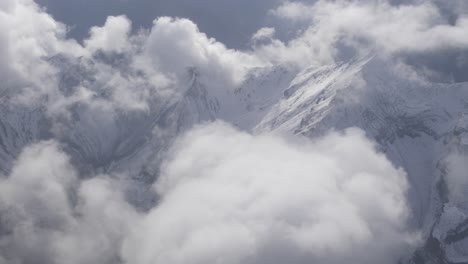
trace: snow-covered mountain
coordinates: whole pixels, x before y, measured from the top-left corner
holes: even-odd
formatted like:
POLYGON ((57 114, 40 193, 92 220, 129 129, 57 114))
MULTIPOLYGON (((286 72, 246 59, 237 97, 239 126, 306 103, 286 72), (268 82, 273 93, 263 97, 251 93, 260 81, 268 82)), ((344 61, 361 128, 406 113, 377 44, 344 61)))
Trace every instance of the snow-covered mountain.
MULTIPOLYGON (((148 111, 132 113, 115 111, 102 118, 81 104, 71 108, 71 118, 58 128, 51 125, 44 109, 9 104, 6 95, 0 98, 0 171, 7 173, 12 162, 24 146, 36 141, 54 137, 62 141, 77 167, 85 171, 104 172, 117 175, 130 175, 130 180, 135 182, 134 189, 128 191, 130 199, 136 204, 145 208, 154 198, 148 190, 151 182, 158 177, 158 169, 165 152, 176 137, 194 125, 219 118, 253 134, 270 131, 314 137, 332 130, 340 131, 350 127, 358 127, 364 130, 368 137, 376 141, 380 148, 395 165, 404 168, 408 174, 411 187, 408 195, 413 214, 412 226, 422 230, 426 244, 417 250, 410 261, 416 263, 468 263, 468 201, 452 200, 446 179, 447 169, 446 159, 453 153, 462 153, 468 149, 468 83, 442 84, 404 77, 392 64, 370 57, 340 64, 308 68, 299 72, 287 66, 276 66, 252 69, 242 85, 234 90, 210 90, 196 68, 188 69, 183 95, 171 101, 152 100, 148 111)), ((79 82, 88 78, 86 73, 71 67, 62 67, 63 82, 79 82)))
POLYGON ((376 59, 366 59, 351 63, 308 69, 298 74, 279 101, 254 129, 258 133, 267 130, 279 130, 313 137, 329 130, 342 130, 348 127, 357 126, 364 130, 368 136, 378 142, 381 149, 394 164, 406 169, 411 185, 409 196, 413 214, 413 225, 423 230, 423 237, 428 241, 415 255, 412 261, 416 263, 468 263, 468 249, 467 201, 451 201, 447 185, 445 161, 448 155, 466 151, 467 134, 466 129, 468 83, 446 84, 430 83, 399 77, 399 73, 389 65, 376 59))

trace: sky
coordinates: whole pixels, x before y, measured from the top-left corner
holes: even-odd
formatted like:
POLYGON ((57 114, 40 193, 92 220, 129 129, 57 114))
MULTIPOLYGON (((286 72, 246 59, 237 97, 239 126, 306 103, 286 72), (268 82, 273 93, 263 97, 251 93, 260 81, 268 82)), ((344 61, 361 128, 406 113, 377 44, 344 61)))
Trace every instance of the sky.
POLYGON ((271 23, 272 18, 268 15, 268 11, 278 5, 281 0, 258 0, 254 1, 244 0, 235 1, 225 0, 206 0, 202 1, 182 0, 163 1, 145 0, 71 0, 67 1, 55 0, 36 0, 39 4, 43 5, 53 17, 72 27, 69 35, 78 39, 82 39, 88 35, 89 28, 95 25, 103 24, 107 16, 124 14, 132 20, 135 28, 143 27, 150 28, 154 19, 160 16, 169 16, 189 18, 199 26, 200 30, 217 39, 232 48, 247 48, 251 35, 259 28, 271 23))
MULTIPOLYGON (((196 24, 201 31, 221 42, 229 48, 238 49, 250 49, 252 42, 251 37, 259 29, 263 27, 275 27, 275 37, 283 41, 288 41, 297 37, 297 31, 305 29, 304 21, 288 22, 278 18, 272 11, 282 3, 314 3, 316 0, 296 0, 292 1, 278 0, 258 0, 254 1, 244 0, 235 1, 223 0, 207 0, 201 1, 179 0, 166 1, 140 0, 72 0, 68 1, 54 0, 35 0, 41 5, 56 19, 68 25, 69 29, 66 35, 81 41, 89 36, 89 29, 93 26, 103 24, 108 16, 126 15, 132 22, 133 31, 143 28, 150 29, 155 18, 162 16, 167 16, 188 18, 196 24)), ((436 50, 406 54, 402 58, 409 64, 424 70, 434 71, 433 79, 444 82, 448 80, 467 81, 468 77, 465 73, 468 69, 468 49, 458 49, 436 50)), ((467 2, 462 0, 447 1, 437 0, 392 0, 387 2, 394 6, 418 3, 432 3, 437 7, 440 14, 449 23, 455 23, 460 15, 468 12, 467 2)))

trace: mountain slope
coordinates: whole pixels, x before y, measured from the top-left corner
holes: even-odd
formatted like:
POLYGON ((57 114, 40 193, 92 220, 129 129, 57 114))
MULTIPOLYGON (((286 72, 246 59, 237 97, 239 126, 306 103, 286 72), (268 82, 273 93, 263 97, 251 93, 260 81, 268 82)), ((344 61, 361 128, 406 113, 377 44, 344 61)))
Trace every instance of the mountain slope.
POLYGON ((378 142, 380 148, 395 165, 404 168, 408 175, 411 187, 408 195, 413 214, 413 226, 421 229, 428 243, 415 257, 418 263, 439 263, 443 261, 450 263, 464 263, 468 261, 466 249, 468 244, 467 219, 467 200, 454 204, 446 187, 446 171, 445 160, 448 155, 460 149, 466 149, 467 138, 465 121, 468 111, 468 83, 448 84, 429 83, 400 77, 398 72, 390 65, 376 59, 365 59, 351 63, 306 70, 300 73, 285 92, 285 98, 281 99, 254 129, 257 134, 267 131, 286 131, 311 137, 319 135, 331 130, 342 130, 348 127, 356 126, 364 130, 368 136, 378 142))
MULTIPOLYGON (((37 141, 52 138, 59 140, 83 174, 104 172, 113 175, 129 175, 124 180, 133 182, 128 192, 129 199, 141 208, 150 207, 156 199, 150 189, 151 183, 158 177, 159 167, 167 150, 176 137, 193 126, 204 122, 220 119, 253 133, 276 132, 314 137, 332 130, 341 131, 350 127, 358 127, 365 131, 367 136, 377 142, 380 149, 397 166, 404 168, 408 175, 411 186, 408 196, 413 214, 411 226, 421 230, 425 242, 410 261, 417 263, 468 263, 468 199, 454 199, 450 189, 448 157, 454 153, 466 153, 468 149, 468 83, 444 84, 427 82, 408 78, 390 63, 370 57, 345 63, 305 69, 299 72, 286 66, 276 66, 252 69, 242 84, 234 90, 212 90, 195 68, 188 69, 180 95, 170 100, 164 100, 158 97, 150 101, 147 111, 135 112, 111 111, 96 115, 96 111, 85 105, 75 105, 70 110, 70 120, 52 122, 44 109, 9 104, 7 100, 0 101, 0 172, 7 173, 13 161, 24 146, 37 141), (59 123, 60 127, 53 126, 53 122, 59 123)), ((75 86, 84 80, 92 82, 89 72, 78 70, 79 63, 59 60, 55 63, 62 64, 63 87, 75 86)))

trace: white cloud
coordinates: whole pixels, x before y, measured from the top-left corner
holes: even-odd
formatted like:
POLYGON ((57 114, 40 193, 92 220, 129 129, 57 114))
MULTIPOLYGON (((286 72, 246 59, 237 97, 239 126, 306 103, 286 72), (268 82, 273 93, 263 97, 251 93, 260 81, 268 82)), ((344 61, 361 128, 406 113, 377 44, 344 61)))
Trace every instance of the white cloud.
POLYGON ((178 82, 187 72, 187 68, 192 67, 196 67, 203 77, 210 81, 207 83, 213 88, 215 92, 237 84, 243 79, 245 74, 248 69, 254 66, 260 66, 261 64, 254 56, 239 51, 228 49, 221 43, 199 31, 198 26, 188 19, 184 19, 165 17, 156 19, 144 47, 143 59, 147 58, 154 69, 174 78, 178 82))
POLYGON ((297 37, 285 43, 277 40, 270 44, 257 48, 257 52, 261 58, 269 58, 277 62, 285 62, 298 64, 304 67, 311 64, 322 64, 340 60, 345 47, 353 49, 359 54, 374 52, 382 56, 393 55, 403 52, 427 51, 441 49, 468 48, 468 35, 463 33, 468 31, 468 17, 461 13, 453 26, 441 13, 440 9, 430 1, 424 1, 414 4, 392 5, 385 1, 318 1, 309 5, 296 2, 286 2, 271 13, 279 17, 295 21, 309 21, 309 26, 297 37))
POLYGON ((149 108, 148 104, 165 96, 171 96, 187 89, 186 76, 190 67, 195 67, 212 93, 224 93, 240 83, 250 67, 263 65, 254 55, 227 48, 222 44, 200 32, 195 24, 187 19, 163 17, 155 20, 153 28, 149 32, 141 31, 131 34, 131 23, 125 16, 109 17, 104 25, 91 28, 89 38, 84 41, 84 47, 75 41, 66 38, 67 27, 56 21, 41 9, 31 0, 11 0, 11 4, 5 5, 0 11, 0 41, 0 53, 6 62, 0 65, 0 76, 6 79, 1 90, 8 90, 12 102, 28 105, 45 106, 50 116, 69 115, 69 108, 77 104, 96 106, 100 105, 110 109, 119 109, 127 111, 145 111, 149 108), (65 83, 66 87, 59 88, 63 75, 74 76, 79 83, 65 83), (84 74, 76 69, 85 69, 84 74), (66 72, 69 67, 73 73, 66 72), (65 58, 57 60, 57 56, 65 58))
POLYGON ((373 144, 366 140, 362 132, 356 129, 350 129, 344 134, 333 133, 325 137, 311 141, 304 139, 287 139, 272 135, 253 136, 236 130, 224 124, 216 123, 194 129, 177 143, 155 186, 161 198, 160 204, 149 213, 125 243, 124 254, 127 263, 139 264, 160 263, 174 264, 191 263, 370 263, 394 263, 411 245, 411 236, 405 231, 405 224, 408 214, 405 198, 407 183, 403 172, 394 168, 384 156, 376 152, 373 144))
POLYGON ((130 49, 129 35, 131 28, 131 22, 124 16, 109 16, 102 27, 98 27, 96 26, 90 29, 90 35, 89 39, 85 40, 85 47, 92 52, 100 51, 107 52, 114 52, 121 53, 130 49))
POLYGON ((11 263, 31 263, 35 258, 38 263, 45 263, 54 253, 52 246, 61 231, 67 229, 72 220, 69 202, 72 187, 76 180, 76 174, 69 163, 68 158, 61 153, 53 142, 45 142, 26 149, 18 159, 8 179, 2 179, 0 183, 0 195, 2 222, 2 229, 6 231, 1 238, 2 242, 1 255, 11 263))
POLYGON ((26 81, 37 85, 46 84, 48 80, 43 80, 49 77, 50 71, 49 67, 42 61, 42 58, 53 55, 60 52, 65 52, 81 54, 82 50, 76 42, 64 39, 66 28, 64 25, 57 22, 50 16, 42 11, 34 2, 26 0, 11 1, 11 7, 0 11, 0 21, 3 26, 1 34, 3 39, 1 45, 7 48, 8 56, 3 59, 9 62, 9 67, 19 75, 26 81))
POLYGON ((275 28, 268 27, 264 27, 260 29, 252 36, 252 41, 256 42, 259 41, 267 39, 271 39, 274 36, 275 32, 275 28))
POLYGON ((270 11, 273 15, 283 18, 294 20, 301 20, 308 21, 312 19, 312 15, 311 14, 313 11, 311 6, 306 4, 302 2, 293 2, 287 1, 283 3, 280 6, 275 9, 270 11))
POLYGON ((11 0, 7 8, 0 9, 0 51, 3 61, 0 65, 0 77, 5 80, 0 86, 0 91, 8 91, 1 94, 7 95, 12 103, 18 103, 29 106, 44 107, 48 115, 54 119, 58 116, 69 116, 69 108, 77 104, 88 105, 93 109, 105 108, 109 110, 116 109, 122 109, 127 111, 142 110, 147 110, 149 102, 156 93, 156 87, 151 84, 152 80, 164 80, 160 74, 153 74, 150 80, 136 74, 137 68, 133 67, 132 62, 134 54, 138 52, 138 46, 141 35, 130 35, 131 22, 123 16, 115 17, 109 17, 103 27, 93 27, 90 31, 90 38, 85 41, 85 46, 66 38, 67 27, 56 21, 30 0, 11 0), (121 53, 126 60, 123 68, 122 62, 112 64, 113 53, 121 53), (110 62, 103 61, 93 56, 98 50, 109 56, 110 62), (67 80, 71 77, 77 81, 60 83, 63 79, 67 80))
POLYGON ((56 21, 50 16, 38 7, 33 1, 25 0, 11 0, 8 8, 4 9, 0 9, 0 55, 2 55, 2 62, 0 68, 0 76, 6 77, 0 86, 2 90, 7 91, 12 103, 22 103, 28 105, 36 105, 40 104, 40 100, 47 98, 52 102, 60 101, 63 97, 57 89, 57 69, 46 60, 60 53, 67 54, 73 54, 73 56, 80 56, 86 53, 84 49, 75 41, 66 39, 66 26, 56 21))
POLYGON ((468 16, 460 10, 454 24, 450 24, 433 2, 421 2, 403 5, 391 5, 385 1, 319 1, 309 4, 298 2, 286 2, 271 12, 276 16, 308 25, 297 37, 285 42, 273 38, 276 29, 269 27, 261 28, 253 37, 254 48, 250 51, 234 50, 200 32, 196 24, 187 19, 162 17, 155 20, 152 29, 147 32, 131 33, 131 23, 125 16, 109 17, 104 25, 93 27, 84 46, 66 37, 67 27, 55 20, 31 0, 9 0, 1 2, 0 11, 0 54, 6 63, 0 64, 0 76, 4 82, 1 88, 15 94, 11 101, 20 102, 30 105, 43 103, 45 97, 50 114, 63 114, 69 107, 78 103, 90 104, 105 102, 109 108, 129 110, 148 110, 148 102, 156 97, 171 96, 187 88, 182 84, 188 67, 196 67, 211 94, 219 94, 232 89, 242 81, 247 71, 253 67, 274 64, 291 64, 302 67, 327 64, 343 58, 346 52, 361 54, 372 52, 385 56, 410 51, 425 51, 441 48, 446 49, 467 47, 468 16), (76 89, 69 89, 77 93, 66 94, 58 88, 60 65, 54 65, 48 60, 57 55, 69 57, 76 61, 83 56, 97 71, 95 83, 82 85, 76 89), (125 68, 96 58, 98 50, 114 59, 111 55, 117 52, 124 60, 125 68), (102 94, 110 95, 105 98, 96 98, 102 94))
POLYGON ((57 143, 50 141, 36 144, 26 148, 20 156, 7 179, 0 180, 0 225, 2 229, 0 253, 6 263, 34 264, 59 263, 117 263, 122 236, 137 217, 135 210, 126 203, 119 188, 118 184, 103 176, 80 182, 74 169, 70 164, 68 156, 61 151, 57 143))
POLYGON ((154 186, 161 197, 158 205, 146 213, 139 213, 125 201, 122 183, 115 178, 99 175, 81 180, 58 144, 52 141, 38 143, 26 148, 15 163, 10 175, 0 181, 0 225, 2 229, 0 253, 6 263, 124 263, 131 264, 164 263, 170 264, 181 263, 310 263, 393 263, 411 249, 414 239, 405 227, 409 214, 405 199, 407 185, 404 172, 394 168, 384 156, 376 152, 373 144, 365 138, 362 131, 351 129, 344 134, 334 133, 312 141, 302 138, 285 138, 273 135, 252 135, 238 131, 225 124, 215 123, 198 127, 189 133, 176 144, 162 170, 162 176, 154 186))
POLYGON ((14 5, 14 0, 5 0, 0 3, 0 9, 3 10, 7 10, 11 9, 14 5))
POLYGON ((468 19, 464 13, 460 14, 454 25, 449 24, 434 4, 427 2, 410 5, 394 6, 384 2, 363 1, 319 1, 309 5, 298 2, 286 2, 271 13, 279 17, 300 21, 310 25, 296 37, 286 43, 274 38, 275 29, 270 27, 262 28, 253 36, 253 51, 234 50, 200 32, 196 24, 187 19, 162 17, 155 20, 152 29, 147 32, 131 33, 131 23, 125 16, 109 17, 104 25, 93 27, 84 46, 66 37, 67 27, 56 21, 30 0, 10 0, 2 5, 0 11, 0 54, 7 62, 0 65, 0 77, 5 80, 1 88, 15 94, 11 101, 27 104, 46 104, 50 115, 67 114, 68 107, 81 103, 86 104, 103 103, 109 108, 144 111, 148 110, 148 102, 158 97, 173 95, 186 90, 187 68, 196 67, 201 79, 212 95, 221 96, 241 83, 248 70, 254 67, 275 64, 292 64, 301 68, 310 66, 327 64, 343 58, 346 52, 361 54, 375 51, 384 56, 407 51, 424 51, 439 48, 468 47, 468 37, 464 33, 468 27, 468 19), (66 87, 71 93, 64 93, 58 86, 62 65, 55 65, 48 60, 57 55, 65 56, 95 72, 93 83, 80 84, 80 87, 66 87), (107 55, 107 61, 98 56, 99 51, 107 55), (119 58, 124 61, 114 63, 119 58))

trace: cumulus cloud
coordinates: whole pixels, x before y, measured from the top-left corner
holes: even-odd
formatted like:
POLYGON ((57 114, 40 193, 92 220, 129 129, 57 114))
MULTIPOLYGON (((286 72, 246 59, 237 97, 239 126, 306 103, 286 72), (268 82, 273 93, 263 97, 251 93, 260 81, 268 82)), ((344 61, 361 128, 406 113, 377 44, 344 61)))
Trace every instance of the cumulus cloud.
POLYGON ((395 263, 405 252, 412 241, 405 227, 408 211, 405 199, 407 184, 404 173, 394 168, 384 156, 376 152, 374 145, 365 138, 362 131, 351 129, 342 134, 334 133, 316 140, 296 139, 290 140, 272 135, 253 136, 220 123, 199 127, 189 133, 176 144, 155 187, 161 197, 161 203, 148 214, 124 243, 124 257, 130 263, 140 264, 153 263, 337 263, 395 263))
POLYGON ((405 52, 424 52, 445 49, 466 48, 468 44, 468 36, 462 32, 468 31, 468 17, 461 12, 454 21, 450 21, 436 4, 430 1, 425 1, 394 5, 386 1, 317 1, 311 4, 307 4, 300 2, 286 2, 271 12, 278 17, 294 21, 309 21, 307 26, 301 31, 297 37, 285 42, 277 40, 272 43, 259 48, 257 52, 261 55, 275 60, 273 61, 310 64, 322 64, 345 59, 347 54, 342 54, 352 51, 354 56, 371 52, 383 56, 393 56, 405 52))
MULTIPOLYGON (((459 11, 452 5, 444 5, 456 19, 448 19, 439 4, 430 2, 394 5, 381 0, 378 4, 373 1, 319 1, 312 3, 286 2, 271 12, 274 16, 292 21, 296 20, 305 25, 294 39, 286 41, 274 38, 276 27, 263 27, 252 36, 253 50, 243 51, 231 49, 200 31, 197 25, 188 19, 164 17, 156 18, 151 29, 132 33, 130 20, 124 16, 109 17, 103 25, 93 27, 83 45, 65 37, 68 31, 67 26, 55 20, 31 0, 11 0, 3 2, 0 10, 1 32, 0 56, 9 63, 1 63, 0 74, 5 81, 1 86, 2 93, 8 92, 12 102, 18 102, 28 105, 43 104, 50 115, 69 115, 68 110, 78 104, 92 105, 97 109, 101 108, 137 111, 148 111, 150 103, 158 98, 180 96, 187 88, 188 68, 195 68, 211 94, 219 94, 231 91, 243 81, 246 73, 254 67, 276 64, 291 64, 302 68, 314 65, 322 65, 372 52, 385 56, 414 52, 430 52, 437 49, 461 49, 468 46, 466 34, 468 17, 466 13, 459 11), (85 69, 82 74, 74 72, 75 77, 69 84, 61 82, 71 74, 63 71, 71 64, 85 69), (57 57, 67 58, 57 64, 57 57)), ((457 61, 453 71, 462 72, 467 63, 457 61)), ((455 79, 463 79, 459 73, 455 79)))
POLYGON ((137 49, 136 44, 138 36, 130 36, 130 21, 123 16, 115 17, 110 17, 102 27, 95 27, 90 30, 90 36, 82 45, 73 40, 66 38, 67 27, 56 21, 30 0, 11 0, 12 7, 0 11, 1 26, 6 28, 0 34, 0 54, 4 55, 5 61, 0 68, 0 75, 6 76, 6 81, 1 86, 2 90, 7 92, 11 102, 40 107, 44 107, 50 116, 68 115, 70 108, 78 104, 110 109, 141 110, 146 110, 151 91, 156 86, 143 76, 136 76, 137 69, 131 66, 132 58, 137 49))
POLYGON ((51 17, 40 9, 34 2, 25 0, 13 0, 7 2, 6 8, 0 9, 0 22, 2 29, 0 33, 0 52, 3 52, 2 60, 1 74, 6 76, 6 82, 2 84, 2 90, 21 87, 23 98, 36 98, 48 94, 53 94, 51 87, 54 80, 55 72, 53 68, 43 58, 61 52, 70 52, 78 55, 82 54, 82 50, 78 44, 74 41, 64 39, 66 28, 63 24, 57 22, 51 17))
POLYGON ((100 51, 107 52, 114 52, 121 53, 129 49, 130 49, 129 36, 131 28, 131 22, 124 16, 118 16, 116 17, 112 16, 108 17, 105 23, 102 27, 94 27, 90 29, 90 37, 85 40, 85 44, 86 48, 92 52, 100 51))
POLYGON ((0 226, 2 231, 0 235, 2 263, 18 263, 22 264, 37 263, 117 263, 120 241, 128 228, 128 224, 134 222, 137 216, 136 211, 125 202, 117 183, 103 176, 80 182, 74 169, 70 163, 67 155, 62 151, 57 143, 51 141, 35 144, 25 149, 18 159, 9 176, 0 182, 0 226))
MULTIPOLYGON (((124 16, 110 16, 102 26, 93 26, 83 45, 66 37, 68 27, 55 20, 31 0, 3 0, 0 12, 0 54, 6 63, 0 65, 0 75, 5 82, 1 86, 2 94, 7 90, 13 101, 30 105, 44 102, 51 115, 68 114, 68 109, 78 104, 99 104, 109 109, 140 110, 148 111, 150 101, 165 94, 172 95, 186 91, 187 68, 196 67, 211 94, 230 91, 242 82, 245 75, 251 68, 275 64, 291 64, 302 68, 314 65, 322 65, 372 52, 391 57, 417 52, 424 54, 442 49, 447 50, 459 49, 464 51, 468 45, 466 34, 468 23, 467 13, 462 10, 467 5, 459 1, 448 4, 437 1, 413 1, 396 4, 385 1, 321 1, 309 2, 287 1, 270 12, 274 17, 299 22, 297 35, 286 42, 273 37, 277 31, 275 27, 262 27, 252 36, 253 50, 243 51, 231 49, 200 31, 197 25, 188 19, 161 17, 154 20, 152 28, 146 31, 131 30, 131 21, 124 16), (60 88, 64 63, 53 63, 58 55, 69 59, 65 64, 78 64, 93 73, 91 78, 80 77, 60 88)), ((462 72, 468 65, 458 58, 449 68, 456 72, 454 80, 464 80, 462 72)), ((408 56, 407 62, 436 71, 440 70, 416 56, 408 56)))
POLYGON ((124 263, 133 264, 156 263, 308 263, 312 260, 316 263, 392 263, 405 255, 415 238, 406 230, 406 221, 409 214, 405 199, 407 185, 404 172, 393 167, 383 155, 376 152, 374 145, 365 138, 362 131, 351 129, 342 134, 334 133, 311 141, 303 138, 289 139, 273 135, 253 135, 241 132, 221 122, 197 127, 177 142, 162 169, 162 175, 153 188, 161 195, 158 204, 146 213, 140 212, 126 202, 123 183, 118 178, 100 175, 87 179, 79 179, 67 156, 54 141, 36 143, 23 151, 9 175, 0 181, 1 243, 0 250, 4 263, 124 263))
POLYGON ((312 7, 309 5, 303 2, 294 2, 288 1, 286 2, 285 2, 275 9, 271 10, 270 13, 276 16, 283 18, 294 20, 304 20, 308 21, 312 19, 311 12, 313 12, 312 7))
POLYGON ((1 255, 10 263, 31 263, 35 260, 39 263, 46 263, 53 253, 54 238, 60 235, 61 230, 67 229, 71 219, 71 211, 69 205, 70 191, 76 180, 76 175, 68 161, 67 157, 62 154, 51 141, 27 148, 19 158, 10 176, 6 179, 2 179, 0 184, 1 194, 1 212, 2 220, 1 224, 3 232, 1 238, 2 242, 1 255))
POLYGON ((149 31, 141 30, 131 31, 131 22, 124 16, 108 17, 104 25, 91 28, 88 37, 82 45, 66 37, 67 27, 54 19, 31 0, 12 0, 2 5, 0 12, 0 18, 2 26, 0 52, 6 63, 1 64, 0 73, 7 81, 1 85, 3 91, 8 91, 11 101, 27 105, 44 106, 50 115, 70 115, 69 109, 77 105, 88 105, 92 108, 114 109, 128 111, 148 111, 150 103, 163 97, 180 96, 188 87, 187 77, 190 68, 196 68, 212 93, 231 90, 242 81, 247 71, 252 67, 266 65, 252 54, 227 48, 221 43, 201 32, 193 22, 187 19, 164 17, 155 19, 153 27, 149 31))
POLYGON ((80 39, 86 38, 89 28, 102 23, 106 17, 124 14, 132 20, 134 30, 142 27, 150 29, 154 18, 162 16, 185 17, 195 22, 203 31, 232 48, 244 48, 248 46, 249 37, 268 20, 267 16, 268 10, 278 5, 283 0, 258 0, 254 1, 246 0, 238 0, 234 2, 229 0, 205 0, 201 1, 173 0, 156 1, 152 0, 134 0, 130 1, 124 0, 101 0, 97 1, 91 0, 72 1, 64 2, 60 0, 36 0, 36 2, 48 8, 49 12, 57 19, 69 25, 73 25, 69 33, 70 36, 80 39))
POLYGON ((275 32, 275 28, 267 27, 263 27, 265 28, 260 28, 252 37, 252 41, 253 41, 255 45, 258 41, 267 40, 271 39, 274 36, 275 32))
POLYGON ((161 72, 170 77, 175 81, 182 79, 187 72, 187 68, 194 67, 203 74, 200 75, 209 80, 207 84, 214 87, 213 92, 235 86, 242 81, 247 70, 255 66, 262 66, 260 62, 255 56, 242 52, 226 48, 225 45, 199 31, 197 25, 187 19, 164 17, 156 19, 147 40, 144 45, 144 51, 142 60, 149 60, 149 64, 157 71, 161 72))

